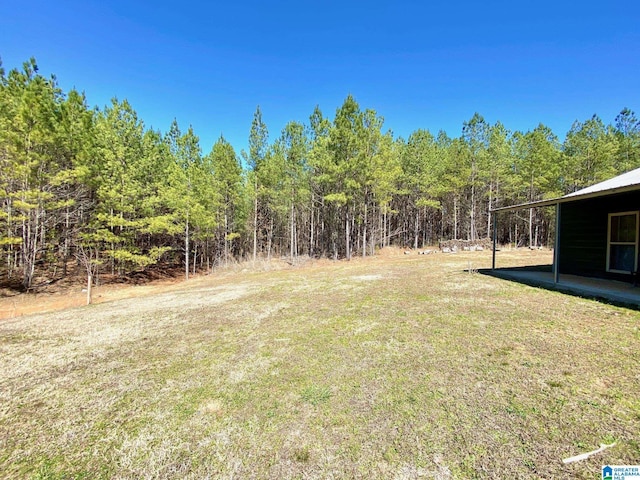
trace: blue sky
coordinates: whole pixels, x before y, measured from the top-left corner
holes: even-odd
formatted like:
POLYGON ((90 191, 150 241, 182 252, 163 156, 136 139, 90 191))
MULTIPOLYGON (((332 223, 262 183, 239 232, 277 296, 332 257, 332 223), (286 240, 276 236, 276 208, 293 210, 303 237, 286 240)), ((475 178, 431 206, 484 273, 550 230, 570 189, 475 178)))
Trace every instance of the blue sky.
POLYGON ((9 2, 0 0, 0 56, 7 71, 34 55, 44 75, 56 74, 62 88, 84 90, 90 105, 105 106, 113 96, 129 100, 147 126, 166 131, 175 116, 184 132, 191 123, 206 154, 221 133, 239 150, 245 148, 254 110, 260 104, 272 141, 290 119, 306 123, 316 103, 330 119, 348 94, 352 94, 363 108, 372 108, 385 118, 385 127, 406 138, 414 129, 445 130, 451 137, 460 135, 463 122, 479 111, 491 124, 499 120, 511 130, 530 130, 543 122, 562 139, 574 120, 585 120, 595 113, 609 124, 624 106, 640 113, 640 1, 589 2, 538 1, 520 2, 305 1, 170 2, 90 0, 9 2))

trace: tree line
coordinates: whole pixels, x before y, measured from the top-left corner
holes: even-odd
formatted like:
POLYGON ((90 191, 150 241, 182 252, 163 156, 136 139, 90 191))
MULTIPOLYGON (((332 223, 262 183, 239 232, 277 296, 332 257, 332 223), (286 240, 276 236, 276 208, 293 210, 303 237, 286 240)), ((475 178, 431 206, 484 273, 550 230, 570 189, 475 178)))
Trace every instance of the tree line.
MULTIPOLYGON (((230 261, 287 256, 293 263, 301 255, 339 259, 371 255, 379 248, 390 245, 419 248, 447 239, 483 240, 493 231, 491 208, 560 196, 640 166, 640 124, 634 112, 625 107, 610 125, 597 116, 573 123, 563 142, 543 123, 528 132, 511 131, 501 123, 489 124, 478 112, 463 124, 460 137, 417 129, 406 139, 394 136, 374 109, 362 109, 350 94, 330 119, 317 106, 305 124, 293 120, 271 138, 258 106, 248 132, 248 150, 239 153, 221 136, 206 155, 193 128, 181 129, 175 119, 167 132, 148 129, 128 102, 115 99, 105 108, 89 108, 84 94, 74 90, 63 92, 54 76, 44 78, 33 59, 7 73, 0 67, 0 244, 4 276, 30 290, 36 279, 56 279, 70 274, 69 267, 86 271, 89 287, 98 272, 124 276, 157 264, 182 265, 185 277, 230 261)), ((542 208, 500 215, 497 227, 499 242, 521 245, 548 245, 553 233, 553 211, 542 208)))

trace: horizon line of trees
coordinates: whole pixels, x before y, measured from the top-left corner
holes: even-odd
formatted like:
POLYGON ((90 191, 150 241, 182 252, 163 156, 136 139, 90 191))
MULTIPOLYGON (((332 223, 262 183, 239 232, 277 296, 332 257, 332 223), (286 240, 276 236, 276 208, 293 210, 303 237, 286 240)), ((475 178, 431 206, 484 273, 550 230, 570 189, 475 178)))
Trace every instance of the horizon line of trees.
MULTIPOLYGON (((491 208, 560 196, 640 166, 640 124, 634 112, 625 107, 610 125, 597 116, 575 122, 562 141, 543 123, 528 132, 511 131, 499 121, 491 125, 478 113, 464 123, 459 138, 418 128, 406 140, 384 130, 382 117, 372 109, 363 110, 350 94, 330 119, 316 106, 307 124, 292 120, 271 140, 258 105, 250 127, 248 152, 238 152, 221 136, 205 155, 191 126, 184 132, 175 119, 167 132, 148 129, 128 102, 115 99, 105 108, 90 108, 83 93, 61 90, 55 77, 43 78, 32 58, 6 75, 0 62, 0 263, 5 280, 18 280, 26 290, 34 287, 34 278, 53 279, 66 276, 71 265, 85 270, 89 289, 98 272, 124 276, 159 263, 184 266, 185 277, 240 258, 287 256, 294 263, 298 256, 345 258, 371 255, 379 248, 390 245, 418 248, 451 239, 483 240, 493 232, 491 208)), ((555 214, 549 208, 540 208, 500 215, 497 227, 499 242, 534 246, 551 244, 555 214)))

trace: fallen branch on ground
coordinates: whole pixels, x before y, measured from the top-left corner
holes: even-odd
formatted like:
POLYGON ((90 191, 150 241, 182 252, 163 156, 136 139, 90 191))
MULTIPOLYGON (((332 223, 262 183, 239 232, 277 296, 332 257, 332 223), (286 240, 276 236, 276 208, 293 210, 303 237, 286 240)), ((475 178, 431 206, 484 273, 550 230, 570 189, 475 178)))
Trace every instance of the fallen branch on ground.
POLYGON ((583 460, 608 448, 615 446, 615 442, 611 444, 600 444, 600 447, 598 449, 585 453, 575 456, 564 459, 562 463, 567 464, 583 460))

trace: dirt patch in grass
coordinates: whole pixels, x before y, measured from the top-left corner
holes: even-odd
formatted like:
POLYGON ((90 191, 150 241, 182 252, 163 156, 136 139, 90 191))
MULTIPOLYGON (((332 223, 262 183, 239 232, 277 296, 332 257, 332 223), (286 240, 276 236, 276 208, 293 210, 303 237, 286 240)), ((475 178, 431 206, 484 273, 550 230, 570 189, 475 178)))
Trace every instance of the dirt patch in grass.
MULTIPOLYGON (((86 305, 86 277, 77 273, 55 282, 48 282, 29 293, 21 293, 22 286, 14 281, 11 287, 7 285, 0 286, 0 320, 39 313, 53 312, 86 305)), ((100 275, 98 286, 94 286, 92 303, 98 304, 126 298, 144 297, 158 293, 175 291, 185 287, 184 274, 182 267, 163 268, 158 266, 144 272, 135 272, 126 277, 106 274, 100 275)), ((212 273, 206 274, 199 273, 191 276, 188 282, 189 286, 196 286, 203 283, 207 285, 229 278, 230 282, 240 274, 244 275, 252 273, 267 272, 330 264, 329 260, 313 260, 302 256, 295 266, 285 260, 279 259, 236 262, 218 266, 212 273)))
MULTIPOLYGON (((234 271, 146 291, 141 295, 91 306, 0 321, 0 472, 10 478, 596 478, 603 464, 635 464, 640 456, 639 313, 472 273, 491 264, 491 252, 462 252, 457 254, 395 255, 261 271, 234 271), (614 441, 616 446, 582 462, 564 466, 562 459, 614 441)), ((500 252, 500 266, 550 263, 550 252, 500 252)))

